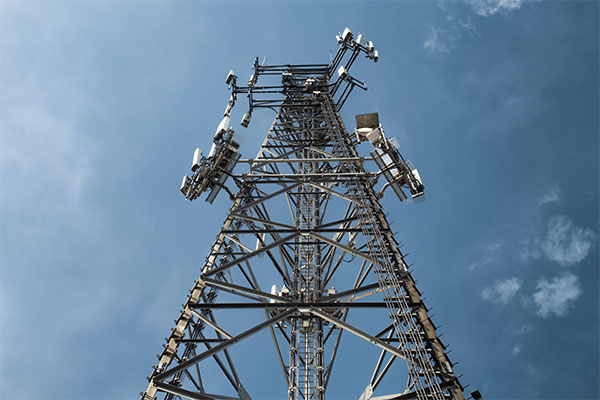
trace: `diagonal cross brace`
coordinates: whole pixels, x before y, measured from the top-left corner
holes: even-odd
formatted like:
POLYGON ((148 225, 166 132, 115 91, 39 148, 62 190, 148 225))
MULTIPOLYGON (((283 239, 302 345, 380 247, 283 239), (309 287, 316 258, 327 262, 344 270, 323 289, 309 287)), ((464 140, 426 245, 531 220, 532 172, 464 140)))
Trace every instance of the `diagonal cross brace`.
POLYGON ((297 183, 287 186, 280 190, 260 198, 251 203, 246 204, 238 207, 232 210, 233 214, 238 214, 245 210, 253 207, 265 201, 284 193, 288 192, 293 189, 301 185, 301 183, 297 183))
POLYGON ((315 307, 310 307, 309 310, 310 313, 335 325, 379 347, 402 359, 406 360, 406 356, 397 348, 390 345, 382 340, 375 337, 339 319, 334 317, 315 307))
POLYGON ((289 241, 293 239, 301 234, 300 232, 296 232, 277 241, 264 246, 257 250, 246 254, 216 268, 212 269, 206 273, 202 274, 202 280, 206 277, 214 275, 219 272, 226 269, 241 263, 255 256, 289 241))
POLYGON ((207 358, 256 333, 269 326, 290 316, 298 311, 298 308, 292 308, 273 317, 243 332, 238 335, 215 346, 204 352, 181 363, 176 366, 153 377, 153 381, 162 381, 190 367, 207 358))
POLYGON ((374 264, 378 265, 382 265, 380 260, 376 260, 372 258, 368 255, 350 247, 342 244, 339 242, 329 238, 325 237, 314 232, 308 233, 314 238, 322 241, 331 245, 347 252, 365 260, 374 264))

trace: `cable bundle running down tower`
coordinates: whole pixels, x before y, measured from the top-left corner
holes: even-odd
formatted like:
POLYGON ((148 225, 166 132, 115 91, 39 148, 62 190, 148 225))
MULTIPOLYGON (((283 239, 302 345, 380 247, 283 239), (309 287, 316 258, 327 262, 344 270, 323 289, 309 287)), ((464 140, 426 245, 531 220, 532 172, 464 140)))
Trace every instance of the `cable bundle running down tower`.
MULTIPOLYGON (((180 190, 190 201, 204 195, 211 204, 223 188, 234 202, 195 282, 158 359, 141 400, 182 398, 193 399, 252 399, 243 383, 244 375, 236 365, 249 363, 234 352, 262 331, 268 331, 274 347, 270 350, 282 370, 284 392, 271 394, 281 399, 325 400, 329 383, 336 380, 334 362, 344 350, 343 334, 365 342, 373 357, 361 355, 356 372, 373 362, 364 378, 354 374, 344 379, 364 379, 363 393, 356 393, 356 399, 464 399, 463 390, 413 279, 378 200, 389 187, 401 201, 408 197, 419 198, 425 191, 418 172, 399 152, 397 142, 385 134, 376 113, 356 116, 357 128, 348 133, 338 113, 355 86, 366 91, 366 84, 349 75, 350 67, 361 54, 377 62, 379 56, 372 43, 347 29, 337 37, 340 48, 329 64, 279 65, 260 65, 256 58, 248 84, 239 86, 237 76, 230 70, 226 80, 232 93, 207 157, 198 149, 194 152, 191 175, 184 177, 180 190), (270 108, 277 114, 255 159, 241 159, 234 131, 228 126, 238 95, 248 95, 249 111, 242 117, 242 126, 247 127, 255 109, 270 108), (371 148, 370 157, 360 156, 356 148, 363 142, 371 148), (381 394, 382 388, 392 387, 394 392, 381 394), (367 163, 375 168, 375 173, 365 169, 367 163)), ((276 387, 273 376, 267 376, 262 387, 276 387)))

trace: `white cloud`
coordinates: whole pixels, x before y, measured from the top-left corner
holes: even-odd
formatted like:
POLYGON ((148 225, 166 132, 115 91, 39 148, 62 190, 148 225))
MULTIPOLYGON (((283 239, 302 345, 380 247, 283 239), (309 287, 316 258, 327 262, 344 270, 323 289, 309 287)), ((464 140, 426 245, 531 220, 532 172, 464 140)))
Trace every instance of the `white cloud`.
POLYGON ((518 278, 514 277, 496 281, 492 286, 483 288, 481 292, 482 298, 492 303, 504 306, 512 299, 521 287, 521 282, 518 278))
POLYGON ((571 265, 581 261, 586 257, 596 236, 594 232, 589 229, 582 229, 573 225, 572 221, 565 216, 561 215, 551 218, 548 222, 548 233, 545 241, 541 242, 541 247, 548 258, 562 265, 571 265))
POLYGON ((549 191, 549 192, 539 198, 538 199, 538 204, 541 205, 548 203, 552 203, 561 201, 562 195, 562 191, 558 185, 554 185, 549 191))
POLYGON ((467 0, 467 2, 472 8, 475 13, 481 16, 487 17, 499 12, 503 12, 515 10, 520 8, 524 2, 524 0, 467 0))
POLYGON ((511 354, 514 356, 517 356, 521 352, 523 347, 521 343, 517 343, 511 350, 511 354))
POLYGON ((450 52, 451 48, 449 43, 454 39, 450 35, 449 37, 447 32, 441 29, 430 26, 430 32, 427 38, 424 43, 424 49, 431 53, 438 54, 442 54, 450 52))
POLYGON ((535 234, 522 240, 521 258, 525 260, 529 258, 538 259, 545 258, 558 263, 563 266, 569 266, 580 262, 585 259, 597 237, 596 233, 588 228, 584 229, 574 226, 573 222, 565 215, 558 215, 548 219, 546 232, 535 234))
POLYGON ((536 286, 537 291, 533 295, 533 301, 537 309, 536 314, 543 318, 548 318, 552 316, 565 316, 574 301, 581 295, 582 291, 580 287, 578 277, 570 273, 566 273, 561 276, 550 279, 552 280, 541 279, 536 286))

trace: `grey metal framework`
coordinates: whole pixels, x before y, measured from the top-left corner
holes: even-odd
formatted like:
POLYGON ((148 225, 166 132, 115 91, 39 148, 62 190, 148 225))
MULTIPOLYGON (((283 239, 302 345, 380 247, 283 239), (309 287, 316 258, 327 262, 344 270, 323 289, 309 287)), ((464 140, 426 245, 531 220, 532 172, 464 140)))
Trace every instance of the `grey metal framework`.
POLYGON ((361 399, 464 399, 463 391, 406 262, 379 202, 388 186, 403 200, 407 189, 415 199, 423 194, 423 186, 415 168, 401 156, 393 139, 386 137, 375 113, 357 116, 357 130, 348 133, 338 113, 355 86, 366 90, 366 85, 349 75, 350 68, 360 54, 377 61, 378 55, 372 44, 346 30, 337 37, 340 48, 329 64, 305 65, 260 65, 257 59, 248 85, 241 86, 232 70, 226 78, 232 94, 208 157, 195 150, 191 176, 184 176, 181 192, 192 201, 207 192, 207 201, 212 202, 223 188, 234 202, 193 287, 155 365, 142 399, 250 399, 234 360, 234 347, 261 331, 269 331, 288 393, 275 394, 284 399, 325 400, 328 386, 335 372, 334 362, 342 350, 342 334, 353 335, 369 343, 374 352, 372 373, 364 378, 364 391, 355 396, 361 399), (252 112, 261 107, 276 110, 276 116, 255 159, 241 159, 233 130, 229 128, 229 117, 239 95, 248 95, 249 109, 241 123, 248 126, 252 112), (259 319, 240 330, 244 322, 232 322, 231 312, 258 313, 259 319), (395 393, 379 395, 377 391, 384 379, 393 381, 395 393), (210 391, 216 374, 230 387, 226 392, 210 391), (360 156, 357 149, 362 142, 373 147, 369 156, 360 156), (259 76, 275 84, 258 86, 259 76), (375 167, 373 173, 366 168, 367 164, 375 167))

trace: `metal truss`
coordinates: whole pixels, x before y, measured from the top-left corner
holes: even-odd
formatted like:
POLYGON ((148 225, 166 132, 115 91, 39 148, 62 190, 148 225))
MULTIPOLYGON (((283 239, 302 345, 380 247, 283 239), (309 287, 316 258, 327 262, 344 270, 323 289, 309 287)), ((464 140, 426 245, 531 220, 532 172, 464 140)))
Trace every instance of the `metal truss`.
POLYGON ((191 290, 149 378, 150 383, 141 400, 182 398, 193 399, 250 399, 234 362, 233 349, 261 331, 269 331, 287 392, 278 394, 291 400, 323 400, 335 370, 335 360, 342 350, 342 334, 351 335, 370 344, 377 357, 371 375, 364 377, 364 391, 355 396, 361 400, 424 399, 464 399, 463 391, 406 262, 379 202, 381 194, 375 188, 381 175, 399 187, 409 183, 407 174, 401 175, 398 167, 387 167, 377 152, 366 158, 357 153, 360 137, 347 131, 338 113, 354 86, 367 87, 349 75, 348 70, 360 53, 376 61, 378 56, 371 43, 355 38, 348 29, 338 37, 340 49, 329 65, 254 65, 254 73, 247 86, 238 86, 236 76, 231 72, 227 80, 233 93, 225 113, 226 121, 239 93, 248 95, 251 110, 268 107, 276 110, 276 117, 255 159, 240 159, 232 132, 224 123, 215 134, 215 143, 228 150, 226 161, 218 150, 208 158, 195 154, 192 178, 185 179, 181 189, 190 200, 207 191, 211 202, 227 180, 238 188, 230 191, 233 205, 202 267, 200 277, 191 290), (376 395, 378 387, 389 375, 397 388, 397 393, 376 395), (253 323, 235 323, 235 312, 254 313, 259 316, 253 323), (280 77, 282 84, 258 86, 258 76, 280 77), (211 389, 217 374, 230 388, 219 392, 211 389), (352 318, 353 313, 369 309, 379 318, 352 318), (382 170, 370 173, 365 166, 372 161, 382 170), (401 373, 406 380, 398 384, 401 373), (331 80, 337 70, 339 78, 331 80))

